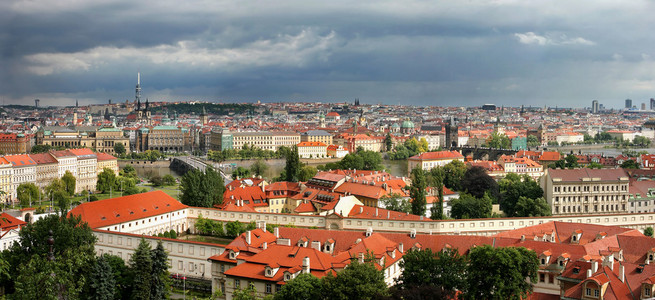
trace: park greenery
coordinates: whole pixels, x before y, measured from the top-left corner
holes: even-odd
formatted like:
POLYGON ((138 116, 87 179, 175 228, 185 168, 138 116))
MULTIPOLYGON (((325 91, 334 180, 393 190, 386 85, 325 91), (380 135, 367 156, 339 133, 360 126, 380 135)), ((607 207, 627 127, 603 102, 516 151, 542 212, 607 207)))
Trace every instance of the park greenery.
POLYGON ((318 166, 317 169, 323 171, 327 170, 344 169, 369 170, 382 170, 385 168, 382 164, 382 158, 381 153, 362 149, 364 148, 359 147, 356 152, 347 154, 342 160, 336 162, 318 166))
POLYGON ((511 142, 508 136, 507 135, 496 132, 495 132, 491 134, 491 135, 485 142, 482 146, 482 147, 486 147, 500 149, 511 149, 511 142))
POLYGON ((200 207, 211 207, 222 204, 225 187, 223 179, 220 174, 211 167, 207 167, 204 172, 195 169, 188 172, 182 177, 180 185, 181 197, 181 202, 186 205, 200 207))
POLYGON ((241 149, 210 150, 207 155, 208 159, 217 162, 222 162, 226 160, 233 160, 238 159, 238 160, 261 159, 270 159, 285 158, 287 153, 292 150, 289 148, 284 146, 280 147, 275 151, 269 150, 265 150, 255 146, 249 144, 245 144, 241 149))
POLYGON ((132 257, 128 266, 120 257, 106 254, 96 257, 94 247, 96 239, 90 227, 77 216, 68 216, 64 213, 49 215, 24 226, 19 233, 19 240, 0 255, 0 283, 8 299, 124 299, 128 298, 139 299, 166 299, 169 288, 167 266, 168 258, 161 242, 151 251, 149 243, 143 240, 132 257), (48 242, 51 237, 54 242, 51 247, 48 242), (145 293, 152 297, 144 298, 145 293))
POLYGON ((393 151, 388 153, 389 159, 396 160, 403 160, 408 158, 428 151, 428 143, 424 137, 419 140, 412 138, 405 141, 404 143, 396 145, 393 151))

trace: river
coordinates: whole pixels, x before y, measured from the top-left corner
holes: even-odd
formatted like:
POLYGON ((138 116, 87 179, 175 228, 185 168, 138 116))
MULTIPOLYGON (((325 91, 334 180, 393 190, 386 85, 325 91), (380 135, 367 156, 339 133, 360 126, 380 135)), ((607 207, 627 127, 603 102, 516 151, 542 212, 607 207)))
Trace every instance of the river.
MULTIPOLYGON (((139 177, 144 178, 148 178, 155 175, 163 176, 170 174, 176 177, 180 177, 180 175, 169 168, 169 161, 156 161, 156 162, 129 160, 119 160, 119 166, 121 169, 128 164, 131 164, 135 169, 139 177)), ((386 171, 395 176, 407 176, 407 160, 383 160, 386 171)), ((270 180, 271 179, 278 176, 284 170, 285 164, 285 159, 270 159, 265 161, 269 167, 263 176, 265 178, 270 180)), ((224 162, 227 164, 232 164, 236 167, 240 167, 249 168, 250 166, 255 160, 232 160, 224 162)), ((302 160, 307 164, 315 167, 331 161, 338 161, 336 160, 302 160)))

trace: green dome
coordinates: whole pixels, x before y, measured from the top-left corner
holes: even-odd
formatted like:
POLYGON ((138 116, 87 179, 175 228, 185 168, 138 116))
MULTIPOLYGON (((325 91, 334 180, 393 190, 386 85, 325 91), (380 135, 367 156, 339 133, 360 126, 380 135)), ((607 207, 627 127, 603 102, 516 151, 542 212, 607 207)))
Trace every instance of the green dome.
POLYGON ((393 123, 391 127, 394 128, 399 128, 400 126, 396 123, 394 123, 394 125, 393 123))
POLYGON ((401 128, 413 128, 415 127, 413 122, 409 120, 407 120, 402 123, 401 128))

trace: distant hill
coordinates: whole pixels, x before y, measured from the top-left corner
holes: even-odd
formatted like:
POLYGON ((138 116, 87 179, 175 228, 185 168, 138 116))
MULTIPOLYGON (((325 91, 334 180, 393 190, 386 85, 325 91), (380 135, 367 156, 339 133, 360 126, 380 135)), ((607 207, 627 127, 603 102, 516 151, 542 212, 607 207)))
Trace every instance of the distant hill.
POLYGON ((152 108, 153 113, 167 111, 172 114, 173 110, 179 114, 194 114, 198 115, 202 113, 204 107, 208 114, 223 115, 227 115, 232 112, 236 114, 244 114, 249 111, 254 114, 256 106, 252 104, 246 104, 228 103, 224 104, 208 103, 197 103, 193 104, 187 103, 181 103, 177 104, 166 104, 152 108))

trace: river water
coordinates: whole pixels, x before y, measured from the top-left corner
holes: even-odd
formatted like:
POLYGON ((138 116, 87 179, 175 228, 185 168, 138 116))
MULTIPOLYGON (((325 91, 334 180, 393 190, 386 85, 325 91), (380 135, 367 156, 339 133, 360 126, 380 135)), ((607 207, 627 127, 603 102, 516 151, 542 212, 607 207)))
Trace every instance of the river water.
MULTIPOLYGON (((119 166, 121 169, 128 164, 131 164, 136 170, 138 176, 142 178, 148 178, 156 175, 163 176, 170 174, 176 177, 180 177, 181 175, 170 169, 168 161, 158 161, 152 163, 148 161, 133 161, 119 160, 119 166)), ((387 172, 395 176, 407 176, 407 160, 384 160, 383 163, 387 172)), ((285 159, 271 159, 266 161, 265 161, 269 167, 263 176, 265 178, 270 180, 271 179, 278 176, 284 170, 285 164, 285 159)), ((225 162, 238 168, 239 167, 249 168, 250 166, 255 160, 237 160, 225 162)), ((326 163, 326 161, 309 161, 307 164, 314 167, 326 163)))

